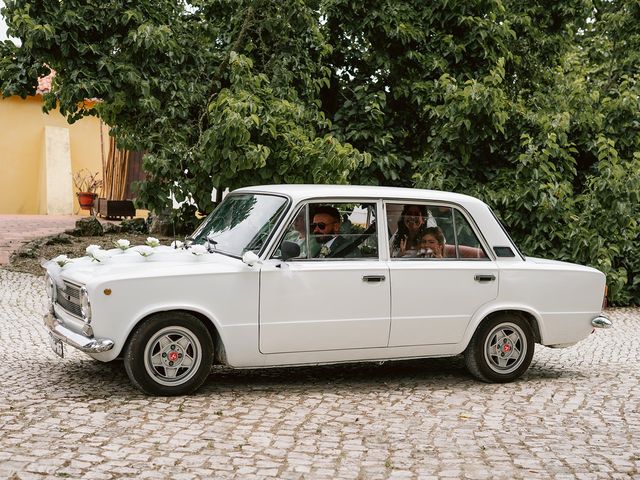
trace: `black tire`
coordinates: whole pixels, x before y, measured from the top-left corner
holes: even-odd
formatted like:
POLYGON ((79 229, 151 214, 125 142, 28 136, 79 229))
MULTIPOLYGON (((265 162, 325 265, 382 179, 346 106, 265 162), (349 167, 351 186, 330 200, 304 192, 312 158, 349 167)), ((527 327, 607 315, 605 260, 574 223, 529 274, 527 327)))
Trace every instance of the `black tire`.
POLYGON ((465 363, 468 370, 472 375, 482 381, 490 383, 503 383, 512 381, 518 378, 529 368, 535 349, 535 343, 532 329, 528 321, 519 314, 515 313, 510 314, 504 313, 489 317, 479 326, 464 353, 465 363))
POLYGON ((133 385, 147 394, 165 396, 185 395, 193 392, 201 386, 209 375, 213 360, 213 344, 211 336, 205 325, 197 318, 187 312, 162 312, 153 315, 142 322, 136 329, 130 338, 125 350, 123 359, 126 371, 133 385))

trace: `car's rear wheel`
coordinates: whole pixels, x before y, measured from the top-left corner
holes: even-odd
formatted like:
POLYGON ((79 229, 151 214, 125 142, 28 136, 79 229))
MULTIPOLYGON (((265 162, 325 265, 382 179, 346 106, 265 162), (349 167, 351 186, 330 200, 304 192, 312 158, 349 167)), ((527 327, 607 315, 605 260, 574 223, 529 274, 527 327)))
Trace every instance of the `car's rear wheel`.
POLYGON ((528 368, 531 362, 535 347, 534 337, 530 324, 518 313, 507 314, 505 313, 496 315, 484 321, 477 329, 464 354, 466 366, 470 373, 477 378, 486 382, 508 382, 519 378, 528 368))
POLYGON ((203 384, 210 372, 213 358, 213 343, 210 333, 199 319, 186 312, 161 312, 146 319, 132 334, 124 353, 124 365, 131 382, 146 394, 170 396, 192 393, 203 384))

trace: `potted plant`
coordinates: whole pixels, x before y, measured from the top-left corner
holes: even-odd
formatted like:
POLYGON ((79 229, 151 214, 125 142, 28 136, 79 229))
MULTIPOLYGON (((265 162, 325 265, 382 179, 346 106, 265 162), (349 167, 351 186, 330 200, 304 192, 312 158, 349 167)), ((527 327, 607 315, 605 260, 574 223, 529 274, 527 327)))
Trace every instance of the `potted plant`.
POLYGON ((79 203, 81 209, 93 211, 94 202, 97 196, 97 191, 102 187, 103 181, 97 177, 100 177, 98 172, 93 173, 87 169, 82 169, 75 173, 73 177, 74 184, 77 190, 77 195, 79 203))

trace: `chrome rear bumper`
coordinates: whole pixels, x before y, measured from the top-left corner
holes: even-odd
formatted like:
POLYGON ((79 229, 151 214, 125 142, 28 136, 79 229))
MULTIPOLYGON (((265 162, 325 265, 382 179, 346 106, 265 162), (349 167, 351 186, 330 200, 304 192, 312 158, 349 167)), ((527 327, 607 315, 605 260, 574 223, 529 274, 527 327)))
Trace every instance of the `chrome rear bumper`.
POLYGON ((610 328, 614 325, 613 324, 606 316, 600 315, 596 317, 591 321, 593 327, 597 328, 601 328, 605 329, 610 328))
POLYGON ((50 313, 44 314, 44 323, 54 337, 71 346, 85 353, 98 353, 107 351, 112 349, 114 345, 114 341, 107 339, 98 339, 86 336, 73 331, 66 327, 50 313))

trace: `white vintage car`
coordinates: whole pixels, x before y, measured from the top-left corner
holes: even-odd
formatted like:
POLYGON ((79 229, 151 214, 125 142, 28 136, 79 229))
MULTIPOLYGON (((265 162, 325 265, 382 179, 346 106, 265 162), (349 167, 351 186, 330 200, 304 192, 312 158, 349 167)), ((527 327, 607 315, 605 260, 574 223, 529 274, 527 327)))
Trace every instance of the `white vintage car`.
POLYGON ((611 327, 611 322, 601 314, 606 276, 590 267, 523 256, 485 203, 465 195, 426 190, 360 186, 276 185, 243 188, 230 193, 181 248, 154 245, 131 248, 125 241, 112 250, 89 249, 86 258, 51 261, 45 266, 50 309, 45 318, 54 351, 63 356, 66 343, 105 363, 121 357, 132 383, 147 394, 176 395, 191 393, 205 382, 214 363, 246 368, 451 356, 463 354, 470 374, 485 382, 508 382, 521 376, 530 365, 536 342, 550 347, 567 347, 589 336, 595 328, 611 327))

